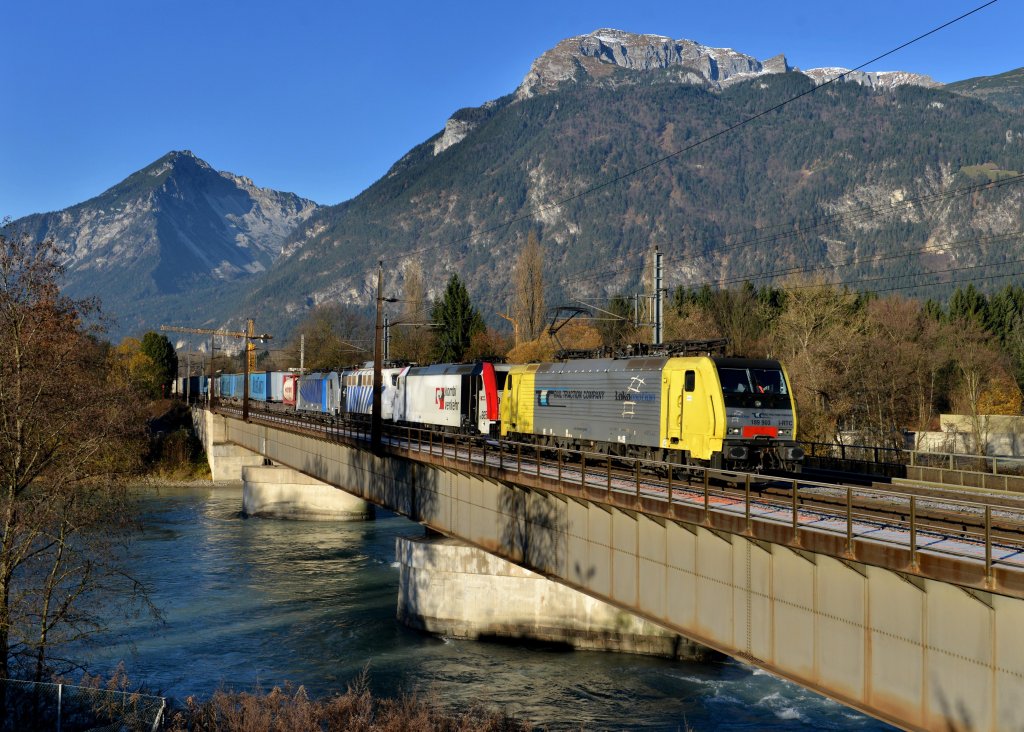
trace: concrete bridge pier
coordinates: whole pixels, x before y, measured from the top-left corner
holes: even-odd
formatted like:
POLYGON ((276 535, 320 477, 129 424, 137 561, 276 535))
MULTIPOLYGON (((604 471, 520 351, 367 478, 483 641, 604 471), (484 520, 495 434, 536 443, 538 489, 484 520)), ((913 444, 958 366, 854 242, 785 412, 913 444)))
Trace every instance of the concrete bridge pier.
POLYGON ((227 440, 226 435, 225 418, 208 410, 194 409, 192 410, 194 430, 205 448, 212 479, 216 481, 241 481, 243 467, 264 465, 265 459, 263 455, 227 440))
POLYGON ((365 520, 374 518, 374 505, 341 490, 287 467, 271 465, 267 466, 246 466, 242 469, 243 491, 243 513, 253 516, 308 520, 365 520))
MULTIPOLYGON (((205 449, 213 481, 243 481, 243 513, 254 516, 310 520, 364 520, 374 518, 373 505, 364 500, 291 468, 276 465, 262 454, 228 440, 226 418, 211 411, 193 407, 193 427, 205 449)), ((257 447, 265 453, 267 447, 265 436, 257 447)))
POLYGON ((400 571, 397 618, 410 627, 449 637, 474 640, 501 638, 563 644, 576 649, 623 652, 691 660, 706 660, 719 654, 667 629, 455 539, 440 537, 413 538, 401 537, 395 542, 400 571))

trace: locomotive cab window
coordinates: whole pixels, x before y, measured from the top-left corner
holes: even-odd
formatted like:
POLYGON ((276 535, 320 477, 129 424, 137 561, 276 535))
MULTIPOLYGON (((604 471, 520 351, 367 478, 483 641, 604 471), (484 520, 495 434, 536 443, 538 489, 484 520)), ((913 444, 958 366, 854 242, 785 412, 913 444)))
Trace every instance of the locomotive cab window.
POLYGON ((790 403, 785 379, 781 369, 765 368, 745 368, 723 367, 718 370, 726 406, 741 407, 789 408, 790 403))
POLYGON ((695 371, 689 370, 685 372, 684 379, 684 392, 691 392, 695 391, 695 371))

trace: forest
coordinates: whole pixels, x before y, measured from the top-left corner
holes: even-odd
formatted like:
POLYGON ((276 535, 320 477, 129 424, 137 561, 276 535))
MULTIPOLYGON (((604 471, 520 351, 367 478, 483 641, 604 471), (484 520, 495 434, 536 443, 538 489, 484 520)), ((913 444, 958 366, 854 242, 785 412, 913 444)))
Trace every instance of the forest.
MULTIPOLYGON (((727 355, 779 359, 788 371, 797 404, 802 440, 905 447, 907 432, 938 430, 940 413, 964 414, 977 421, 984 415, 1019 415, 1024 401, 1024 287, 1011 283, 987 295, 971 283, 956 288, 947 302, 914 299, 898 292, 861 292, 827 282, 820 276, 795 275, 775 284, 758 287, 748 281, 730 288, 676 288, 668 294, 664 312, 665 341, 728 339, 727 355)), ((423 292, 421 271, 414 267, 406 272, 407 292, 395 317, 392 329, 390 359, 401 362, 468 361, 493 358, 515 363, 553 360, 563 349, 592 349, 651 342, 651 295, 634 298, 624 294, 580 310, 576 317, 552 334, 555 308, 545 307, 543 249, 531 234, 513 269, 509 307, 502 317, 511 324, 511 333, 486 326, 459 275, 452 275, 442 298, 432 303, 423 292)), ((307 334, 306 364, 313 368, 335 368, 371 358, 373 326, 358 310, 335 305, 315 310, 297 330, 307 334)), ((296 360, 298 335, 274 363, 283 367, 296 360)))

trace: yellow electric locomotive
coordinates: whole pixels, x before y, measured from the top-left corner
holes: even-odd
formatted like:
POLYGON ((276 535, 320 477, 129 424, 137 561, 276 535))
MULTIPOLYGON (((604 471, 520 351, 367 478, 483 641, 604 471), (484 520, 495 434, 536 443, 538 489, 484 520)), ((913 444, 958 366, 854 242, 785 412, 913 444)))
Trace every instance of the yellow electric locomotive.
POLYGON ((533 441, 546 445, 577 448, 613 454, 731 469, 797 468, 804 455, 796 440, 796 415, 787 373, 778 361, 706 356, 684 357, 646 357, 615 359, 588 359, 510 367, 501 402, 501 436, 533 441))

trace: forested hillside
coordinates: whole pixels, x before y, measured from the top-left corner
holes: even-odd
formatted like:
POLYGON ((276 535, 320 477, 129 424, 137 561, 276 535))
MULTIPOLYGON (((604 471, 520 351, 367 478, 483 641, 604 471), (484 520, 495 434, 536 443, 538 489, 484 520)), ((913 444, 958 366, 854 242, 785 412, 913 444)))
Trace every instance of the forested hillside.
POLYGON ((249 309, 299 313, 310 304, 335 299, 354 304, 369 303, 372 268, 383 257, 391 276, 391 289, 399 292, 401 264, 421 260, 430 294, 437 296, 451 271, 458 271, 490 321, 509 304, 510 265, 531 229, 537 233, 545 252, 550 302, 606 297, 639 287, 645 253, 656 244, 666 253, 669 286, 720 284, 807 269, 826 270, 834 280, 869 289, 936 283, 911 294, 947 296, 959 276, 995 274, 987 265, 1019 260, 1024 190, 1017 178, 1024 170, 1024 115, 941 90, 909 86, 879 91, 851 83, 824 86, 748 124, 743 121, 815 87, 805 75, 793 73, 756 77, 718 92, 678 82, 666 72, 618 70, 614 86, 595 80, 564 85, 553 92, 514 102, 507 98, 476 112, 475 126, 463 140, 434 155, 434 137, 412 151, 386 176, 354 200, 318 211, 294 236, 283 257, 249 297, 249 309), (622 74, 637 74, 633 84, 622 85, 622 74))
POLYGON ((945 89, 956 93, 979 98, 1011 111, 1019 111, 1024 109, 1024 68, 1020 68, 997 75, 972 78, 946 85, 945 89))

